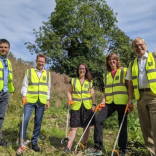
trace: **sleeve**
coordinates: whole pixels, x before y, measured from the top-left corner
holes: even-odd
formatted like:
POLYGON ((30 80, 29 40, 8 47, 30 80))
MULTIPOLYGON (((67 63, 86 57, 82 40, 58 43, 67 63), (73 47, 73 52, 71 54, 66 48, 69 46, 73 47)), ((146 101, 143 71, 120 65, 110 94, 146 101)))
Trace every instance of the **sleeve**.
POLYGON ((22 84, 21 92, 22 96, 26 96, 27 92, 28 84, 27 73, 26 71, 22 84))
POLYGON ((132 80, 132 75, 129 67, 128 66, 127 74, 125 78, 127 80, 132 80))
POLYGON ((50 94, 51 84, 51 75, 49 71, 49 82, 47 94, 47 100, 51 99, 50 98, 50 94))

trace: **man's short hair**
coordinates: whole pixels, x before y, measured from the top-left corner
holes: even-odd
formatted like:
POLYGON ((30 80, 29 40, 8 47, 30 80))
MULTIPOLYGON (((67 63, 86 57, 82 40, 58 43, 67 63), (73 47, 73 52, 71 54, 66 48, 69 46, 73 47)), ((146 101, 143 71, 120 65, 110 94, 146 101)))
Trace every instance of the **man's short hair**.
POLYGON ((0 39, 0 43, 7 43, 9 46, 10 49, 10 44, 8 40, 4 39, 0 39))
POLYGON ((38 61, 38 57, 43 57, 45 60, 46 62, 46 56, 43 54, 39 54, 37 55, 37 59, 38 61))
POLYGON ((141 40, 146 46, 146 43, 144 39, 139 37, 136 37, 132 42, 132 48, 133 48, 136 41, 139 40, 141 40))

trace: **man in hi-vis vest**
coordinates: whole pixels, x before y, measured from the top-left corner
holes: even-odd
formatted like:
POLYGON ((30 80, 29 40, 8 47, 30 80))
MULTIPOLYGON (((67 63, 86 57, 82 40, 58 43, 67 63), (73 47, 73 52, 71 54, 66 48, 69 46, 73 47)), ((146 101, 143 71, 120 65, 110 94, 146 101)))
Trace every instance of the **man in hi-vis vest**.
POLYGON ((140 122, 141 128, 146 146, 152 156, 156 156, 156 52, 152 53, 147 53, 146 50, 146 44, 144 40, 144 39, 138 37, 134 39, 132 43, 132 47, 137 56, 137 58, 131 62, 130 61, 129 67, 127 73, 126 79, 129 80, 129 89, 130 93, 129 102, 127 103, 131 104, 132 102, 133 92, 134 92, 136 100, 137 100, 137 105, 140 122))
POLYGON ((2 139, 2 132, 1 132, 4 119, 6 111, 8 106, 9 100, 9 92, 14 92, 14 87, 12 82, 13 78, 12 71, 12 67, 11 63, 7 57, 7 55, 10 49, 10 43, 5 39, 0 39, 0 146, 9 146, 10 143, 7 142, 2 139))
POLYGON ((23 152, 24 148, 23 147, 22 148, 23 144, 22 140, 26 141, 26 132, 28 123, 33 110, 34 108, 35 110, 35 117, 33 135, 31 141, 32 145, 32 149, 36 152, 38 152, 41 150, 40 149, 37 144, 38 139, 40 132, 42 121, 43 116, 45 108, 47 108, 47 110, 50 106, 50 91, 51 83, 50 72, 44 69, 45 61, 46 63, 46 58, 44 54, 38 54, 37 57, 36 61, 37 65, 36 68, 27 69, 23 82, 21 91, 23 104, 24 104, 24 119, 20 129, 19 147, 17 150, 17 154, 19 154, 19 155, 23 152))

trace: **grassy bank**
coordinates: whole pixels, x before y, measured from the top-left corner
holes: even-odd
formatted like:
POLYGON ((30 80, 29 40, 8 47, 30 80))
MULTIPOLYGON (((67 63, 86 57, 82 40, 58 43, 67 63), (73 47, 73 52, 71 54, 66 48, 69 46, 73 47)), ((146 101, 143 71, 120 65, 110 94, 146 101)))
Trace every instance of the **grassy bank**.
MULTIPOLYGON (((61 140, 65 138, 66 115, 67 111, 67 91, 69 79, 68 75, 61 75, 57 73, 51 72, 51 81, 52 85, 51 90, 51 107, 45 111, 42 124, 41 133, 39 139, 38 144, 41 148, 41 152, 36 153, 30 148, 26 149, 23 156, 61 156, 63 153, 63 149, 66 145, 61 145, 61 140)), ((11 146, 8 148, 0 147, 0 156, 14 156, 18 147, 19 135, 19 130, 20 124, 22 120, 22 109, 21 96, 20 91, 22 86, 22 82, 26 69, 32 67, 33 63, 29 62, 25 62, 20 59, 18 60, 11 55, 10 54, 10 59, 13 65, 14 83, 16 89, 15 93, 11 94, 10 97, 9 105, 4 122, 3 129, 2 134, 3 132, 3 138, 11 142, 11 146)), ((142 135, 140 128, 136 106, 135 105, 134 111, 128 115, 128 156, 148 156, 148 152, 144 146, 142 135)), ((118 130, 117 113, 116 113, 104 123, 104 135, 103 139, 105 146, 106 153, 105 156, 109 155, 108 153, 112 150, 113 146, 118 130)), ((34 121, 34 112, 30 119, 27 131, 27 139, 31 139, 33 131, 34 121)), ((73 149, 76 144, 80 138, 82 134, 82 129, 80 128, 77 133, 74 144, 73 149)), ((93 126, 91 130, 88 146, 91 147, 93 146, 93 126)), ((100 102, 102 98, 102 93, 96 90, 96 96, 97 102, 100 102)), ((76 155, 85 155, 81 151, 76 155)))

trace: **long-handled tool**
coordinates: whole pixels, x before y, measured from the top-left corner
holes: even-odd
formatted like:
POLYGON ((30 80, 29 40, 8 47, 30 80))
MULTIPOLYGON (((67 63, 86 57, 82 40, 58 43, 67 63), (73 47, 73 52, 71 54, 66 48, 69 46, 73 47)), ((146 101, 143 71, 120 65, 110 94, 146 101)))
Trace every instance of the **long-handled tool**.
MULTIPOLYGON (((128 103, 125 109, 124 115, 121 123, 120 126, 116 139, 114 145, 111 156, 113 156, 114 152, 116 152, 118 156, 119 156, 119 154, 117 150, 115 150, 116 145, 120 134, 123 123, 126 115, 129 108, 129 107, 128 103)), ((133 108, 133 104, 131 107, 132 107, 131 110, 133 108)))
MULTIPOLYGON (((25 146, 28 141, 25 142, 24 138, 23 140, 23 136, 24 122, 24 108, 23 109, 23 114, 22 119, 22 123, 21 136, 20 140, 21 142, 21 148, 20 146, 18 151, 17 149, 16 156, 21 156, 26 147, 27 146, 25 146)), ((27 101, 26 102, 26 98, 23 97, 22 100, 23 105, 24 107, 26 103, 27 101)))
POLYGON ((74 102, 70 100, 68 102, 67 118, 66 123, 66 136, 62 141, 61 139, 61 144, 63 144, 69 141, 70 139, 68 129, 69 122, 67 121, 69 121, 69 117, 70 107, 74 102))
MULTIPOLYGON (((21 142, 21 148, 25 149, 25 142, 23 138, 23 134, 24 124, 24 109, 23 107, 23 112, 22 125, 22 129, 21 142)), ((22 100, 23 105, 24 107, 26 103, 26 99, 24 97, 22 100)))
POLYGON ((79 145, 80 144, 84 150, 84 145, 83 147, 82 143, 80 143, 82 139, 90 124, 93 118, 97 111, 97 110, 101 111, 101 109, 105 107, 105 104, 98 104, 98 105, 95 110, 94 113, 91 118, 83 133, 75 148, 75 152, 77 152, 77 149, 79 145))

